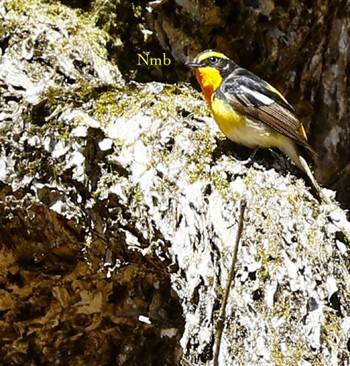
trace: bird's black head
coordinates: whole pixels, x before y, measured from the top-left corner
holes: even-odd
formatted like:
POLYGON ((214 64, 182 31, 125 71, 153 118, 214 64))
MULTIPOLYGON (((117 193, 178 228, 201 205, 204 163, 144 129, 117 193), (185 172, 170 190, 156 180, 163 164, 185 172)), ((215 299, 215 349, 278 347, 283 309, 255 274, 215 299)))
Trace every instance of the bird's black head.
POLYGON ((220 73, 223 78, 230 74, 237 65, 235 63, 222 53, 212 50, 205 50, 196 56, 192 62, 186 64, 187 66, 195 69, 209 67, 217 69, 220 73))

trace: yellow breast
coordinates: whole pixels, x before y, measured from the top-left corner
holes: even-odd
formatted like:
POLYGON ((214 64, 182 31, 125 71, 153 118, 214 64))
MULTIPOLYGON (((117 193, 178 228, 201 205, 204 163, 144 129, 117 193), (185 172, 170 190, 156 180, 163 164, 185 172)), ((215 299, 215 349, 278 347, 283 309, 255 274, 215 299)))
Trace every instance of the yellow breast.
POLYGON ((211 101, 210 107, 214 118, 223 133, 232 141, 250 148, 263 147, 267 148, 272 147, 279 147, 284 144, 284 140, 288 139, 262 122, 252 119, 236 111, 228 104, 219 99, 214 97, 211 101))
POLYGON ((228 104, 219 99, 214 97, 211 102, 210 105, 212 112, 214 118, 223 133, 228 137, 233 129, 240 129, 246 127, 246 118, 242 114, 238 113, 228 104))

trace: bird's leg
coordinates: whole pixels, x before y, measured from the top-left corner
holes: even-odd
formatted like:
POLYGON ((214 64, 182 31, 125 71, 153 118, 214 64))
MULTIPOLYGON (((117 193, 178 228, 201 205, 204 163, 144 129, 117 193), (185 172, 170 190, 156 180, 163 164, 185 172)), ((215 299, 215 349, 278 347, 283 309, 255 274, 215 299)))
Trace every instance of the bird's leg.
POLYGON ((240 164, 245 165, 250 164, 253 160, 256 154, 259 149, 259 147, 256 147, 252 152, 249 157, 245 160, 240 160, 240 164))
POLYGON ((274 158, 274 160, 278 162, 279 165, 285 169, 288 169, 288 161, 285 157, 285 154, 284 154, 277 150, 272 149, 274 148, 270 148, 268 149, 271 154, 274 158))

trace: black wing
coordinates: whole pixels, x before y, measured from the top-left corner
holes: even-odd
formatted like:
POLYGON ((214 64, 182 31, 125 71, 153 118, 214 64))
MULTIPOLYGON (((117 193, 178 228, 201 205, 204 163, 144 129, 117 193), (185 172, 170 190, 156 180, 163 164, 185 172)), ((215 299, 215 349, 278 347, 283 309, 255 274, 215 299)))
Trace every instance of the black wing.
POLYGON ((219 88, 218 93, 222 93, 231 105, 238 111, 254 119, 262 122, 283 135, 288 137, 314 154, 312 147, 308 144, 306 136, 302 125, 295 115, 294 109, 275 88, 254 74, 244 69, 239 68, 225 80, 219 88))

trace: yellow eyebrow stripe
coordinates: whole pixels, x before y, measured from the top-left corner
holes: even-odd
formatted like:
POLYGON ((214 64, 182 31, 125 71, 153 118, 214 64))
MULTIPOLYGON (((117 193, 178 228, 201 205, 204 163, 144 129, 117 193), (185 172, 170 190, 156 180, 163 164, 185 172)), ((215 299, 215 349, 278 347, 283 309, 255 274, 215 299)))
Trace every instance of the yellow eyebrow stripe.
POLYGON ((213 51, 206 53, 200 56, 198 60, 198 62, 202 62, 202 61, 207 59, 211 57, 215 57, 228 59, 225 55, 219 52, 213 51))

